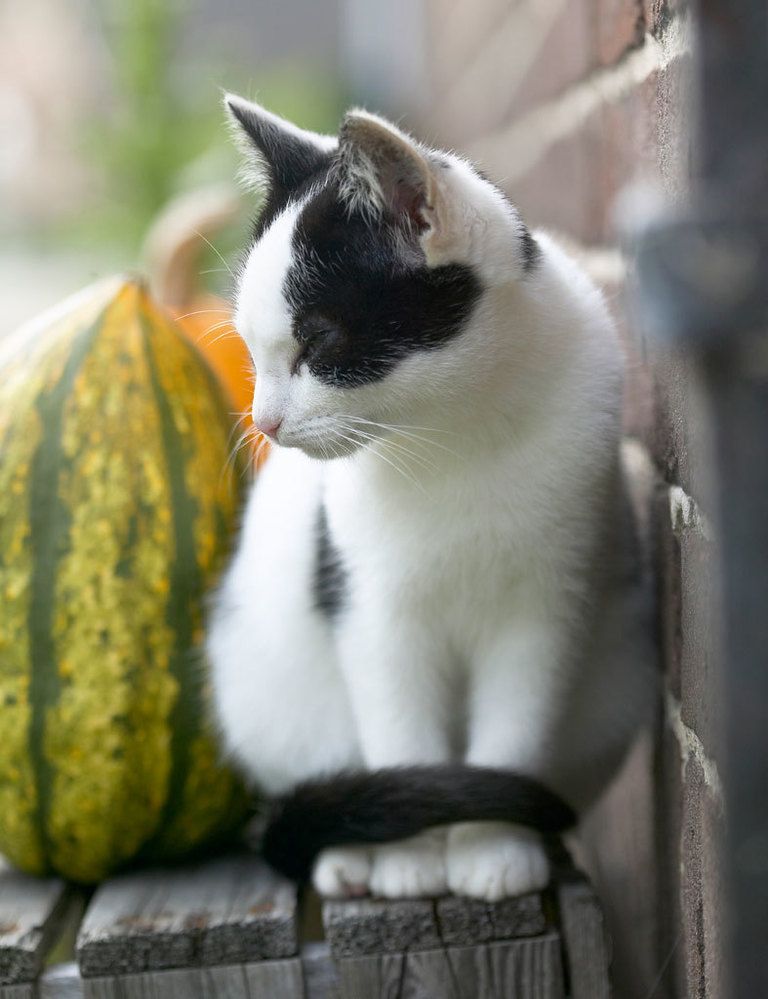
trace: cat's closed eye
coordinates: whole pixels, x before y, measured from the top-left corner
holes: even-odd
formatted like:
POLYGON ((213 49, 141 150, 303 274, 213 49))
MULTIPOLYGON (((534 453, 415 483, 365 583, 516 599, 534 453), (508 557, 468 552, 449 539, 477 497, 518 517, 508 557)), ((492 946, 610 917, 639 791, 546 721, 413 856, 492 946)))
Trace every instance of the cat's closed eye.
POLYGON ((291 371, 295 374, 303 363, 310 362, 324 352, 339 344, 343 337, 343 332, 339 325, 326 317, 318 315, 310 315, 304 317, 297 322, 294 331, 294 337, 300 346, 291 371))

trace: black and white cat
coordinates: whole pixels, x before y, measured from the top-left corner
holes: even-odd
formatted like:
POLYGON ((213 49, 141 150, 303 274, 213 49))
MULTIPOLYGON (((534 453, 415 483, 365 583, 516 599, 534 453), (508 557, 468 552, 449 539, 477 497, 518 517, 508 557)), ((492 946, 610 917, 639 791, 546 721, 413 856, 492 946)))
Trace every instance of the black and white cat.
POLYGON ((315 886, 328 895, 371 892, 391 897, 452 891, 490 900, 539 888, 548 880, 548 863, 537 828, 555 830, 592 802, 620 761, 650 696, 652 670, 646 617, 647 601, 620 459, 622 350, 600 294, 548 236, 530 233, 502 193, 459 156, 423 147, 387 121, 361 110, 346 114, 337 139, 306 132, 239 97, 226 100, 266 197, 240 280, 235 322, 257 369, 253 419, 276 445, 248 501, 240 543, 215 602, 208 639, 217 714, 227 749, 256 785, 270 795, 283 795, 310 778, 327 778, 289 797, 266 839, 272 860, 296 874, 312 868, 315 886))

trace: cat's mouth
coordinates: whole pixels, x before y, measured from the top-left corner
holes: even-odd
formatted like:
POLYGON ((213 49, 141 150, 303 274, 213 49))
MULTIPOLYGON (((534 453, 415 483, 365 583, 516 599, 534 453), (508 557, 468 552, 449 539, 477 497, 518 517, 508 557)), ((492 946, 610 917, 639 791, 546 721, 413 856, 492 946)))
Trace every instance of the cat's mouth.
POLYGON ((366 445, 365 438, 358 432, 329 427, 319 431, 315 429, 300 430, 293 433, 280 433, 279 445, 299 449, 309 457, 321 460, 333 460, 350 456, 366 445))

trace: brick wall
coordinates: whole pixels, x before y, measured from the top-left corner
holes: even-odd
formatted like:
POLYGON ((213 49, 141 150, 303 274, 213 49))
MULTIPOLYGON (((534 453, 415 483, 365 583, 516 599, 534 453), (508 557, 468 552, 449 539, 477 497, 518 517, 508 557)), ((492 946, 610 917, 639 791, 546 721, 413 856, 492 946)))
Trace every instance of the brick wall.
POLYGON ((686 361, 647 343, 628 320, 623 288, 629 262, 618 249, 616 207, 618 196, 638 181, 655 186, 672 204, 685 196, 689 154, 690 23, 684 3, 673 0, 426 0, 431 101, 420 127, 426 134, 475 158, 507 191, 530 224, 561 231, 604 287, 623 331, 630 363, 625 428, 643 442, 653 460, 657 482, 652 514, 659 585, 659 635, 662 679, 657 724, 637 745, 619 780, 585 825, 583 855, 604 897, 613 940, 616 999, 658 999, 662 997, 719 997, 722 993, 718 956, 718 827, 722 820, 716 718, 712 708, 718 703, 710 588, 713 545, 702 498, 707 495, 695 379, 686 361))

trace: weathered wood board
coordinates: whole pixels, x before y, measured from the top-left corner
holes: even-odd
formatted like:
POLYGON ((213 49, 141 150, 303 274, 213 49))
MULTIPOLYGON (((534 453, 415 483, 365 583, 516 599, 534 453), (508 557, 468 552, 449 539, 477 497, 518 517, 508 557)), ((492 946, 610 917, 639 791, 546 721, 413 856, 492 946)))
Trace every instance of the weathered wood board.
POLYGON ((480 945, 340 959, 337 963, 340 985, 340 999, 389 999, 396 996, 411 999, 566 999, 559 934, 548 933, 538 937, 480 945))
POLYGON ((0 999, 393 999, 565 999, 567 986, 569 999, 610 999, 607 946, 599 903, 589 883, 572 875, 556 885, 557 911, 538 893, 492 904, 454 897, 392 901, 365 899, 323 903, 322 913, 326 942, 298 947, 296 890, 248 852, 195 865, 127 874, 111 879, 95 892, 77 937, 78 963, 50 968, 34 983, 50 940, 70 897, 64 884, 0 872, 0 999))
POLYGON ((539 892, 494 903, 489 903, 451 896, 433 900, 429 899, 390 901, 371 899, 338 902, 330 901, 323 904, 323 920, 326 938, 335 958, 431 949, 448 945, 468 945, 542 934, 547 929, 542 898, 539 892))
POLYGON ((571 999, 610 999, 611 991, 609 972, 609 951, 602 911, 595 892, 586 880, 562 881, 557 890, 562 934, 568 961, 571 999))
MULTIPOLYGON (((69 892, 64 882, 56 878, 44 879, 28 876, 3 866, 0 870, 0 986, 6 988, 33 981, 38 974, 47 950, 52 942, 66 908, 69 892)), ((24 990, 4 991, 2 999, 21 999, 24 990)))
POLYGON ((55 965, 46 969, 38 982, 38 991, 35 999, 83 999, 83 985, 76 962, 69 962, 55 965))
POLYGON ((265 961, 253 964, 148 972, 135 975, 111 976, 82 979, 83 999, 304 999, 303 977, 300 959, 293 958, 274 961, 265 961))
POLYGON ((191 866, 126 874, 105 882, 97 891, 87 911, 77 938, 77 958, 83 977, 127 975, 160 970, 246 964, 257 961, 289 957, 297 954, 296 897, 294 886, 276 875, 253 854, 242 853, 191 866))
MULTIPOLYGON (((82 978, 75 963, 58 965, 48 969, 39 981, 37 996, 30 993, 7 999, 85 999, 107 999, 150 996, 162 999, 179 995, 187 999, 206 999, 222 995, 236 999, 244 995, 248 999, 339 999, 337 970, 325 943, 306 945, 302 951, 300 961, 292 958, 278 961, 265 961, 254 964, 203 969, 150 972, 128 976, 108 976, 86 979, 82 978)), ((6 998, 0 991, 0 999, 6 998)))

